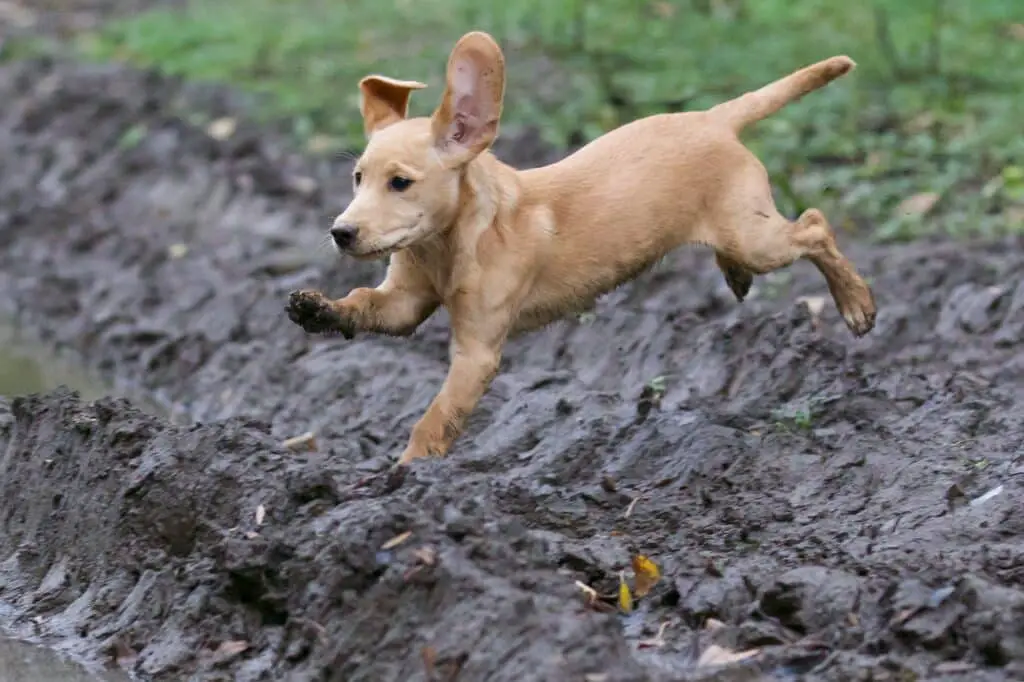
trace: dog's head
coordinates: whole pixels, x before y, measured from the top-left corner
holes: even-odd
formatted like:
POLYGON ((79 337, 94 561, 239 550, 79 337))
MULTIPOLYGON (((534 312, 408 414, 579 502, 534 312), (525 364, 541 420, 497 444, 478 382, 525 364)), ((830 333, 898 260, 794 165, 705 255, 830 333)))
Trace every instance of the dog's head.
POLYGON ((497 135, 505 86, 504 59, 498 44, 486 33, 470 32, 458 41, 448 59, 445 90, 439 105, 430 117, 406 119, 408 101, 411 91, 427 87, 419 82, 397 80, 374 74, 360 81, 361 111, 368 142, 353 171, 354 197, 348 207, 336 219, 330 233, 338 250, 360 258, 375 258, 403 249, 449 228, 459 209, 461 180, 465 166, 486 150, 497 135))

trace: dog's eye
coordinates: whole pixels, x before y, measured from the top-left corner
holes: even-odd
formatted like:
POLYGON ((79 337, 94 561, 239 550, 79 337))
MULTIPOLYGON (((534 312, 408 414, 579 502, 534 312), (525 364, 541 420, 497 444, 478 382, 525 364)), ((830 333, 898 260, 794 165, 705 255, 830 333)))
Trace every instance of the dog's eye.
POLYGON ((395 176, 390 179, 389 184, 390 189, 397 192, 402 192, 409 188, 413 182, 412 180, 401 176, 395 176))
POLYGON ((355 186, 357 187, 361 184, 362 178, 362 173, 358 171, 357 171, 353 174, 353 178, 355 186))

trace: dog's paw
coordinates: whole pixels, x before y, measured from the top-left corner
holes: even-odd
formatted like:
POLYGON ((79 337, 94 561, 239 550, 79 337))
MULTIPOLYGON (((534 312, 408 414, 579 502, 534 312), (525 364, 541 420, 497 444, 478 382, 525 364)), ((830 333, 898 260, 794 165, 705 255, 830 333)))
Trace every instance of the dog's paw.
POLYGON ((875 325, 877 310, 873 294, 869 286, 864 282, 860 282, 857 286, 845 291, 842 296, 837 297, 837 306, 847 326, 856 337, 862 337, 872 330, 875 325))
POLYGON ((299 326, 306 332, 312 334, 320 334, 334 332, 340 333, 347 339, 353 338, 354 332, 351 323, 338 313, 332 305, 330 300, 320 292, 313 290, 299 290, 291 293, 285 310, 290 320, 299 326))

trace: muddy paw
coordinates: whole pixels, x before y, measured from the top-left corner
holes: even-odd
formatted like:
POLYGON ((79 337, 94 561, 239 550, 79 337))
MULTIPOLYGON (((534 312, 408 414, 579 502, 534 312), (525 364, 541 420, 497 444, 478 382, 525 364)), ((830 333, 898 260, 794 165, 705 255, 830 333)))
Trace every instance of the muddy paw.
POLYGON ((354 332, 349 322, 336 312, 330 301, 322 293, 312 290, 300 290, 291 293, 285 310, 290 320, 301 327, 306 332, 312 334, 321 334, 329 332, 339 332, 347 339, 353 338, 354 332))
POLYGON ((857 337, 862 337, 874 328, 877 310, 872 291, 864 282, 863 284, 848 292, 837 304, 839 311, 851 332, 857 337))

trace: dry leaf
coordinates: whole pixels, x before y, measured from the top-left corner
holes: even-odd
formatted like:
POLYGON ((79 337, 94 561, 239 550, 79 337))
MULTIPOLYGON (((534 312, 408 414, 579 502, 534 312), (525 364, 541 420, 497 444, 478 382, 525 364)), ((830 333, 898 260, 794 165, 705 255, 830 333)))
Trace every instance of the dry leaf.
POLYGON ((913 195, 903 200, 896 208, 896 213, 904 215, 925 215, 931 210, 940 199, 940 194, 933 192, 926 192, 913 195))
POLYGON ((697 661, 697 667, 720 665, 741 661, 755 656, 760 653, 760 649, 753 649, 741 652, 734 652, 714 644, 712 644, 703 653, 697 661))
POLYGON ((606 682, 609 678, 608 673, 588 673, 584 675, 585 682, 606 682))
POLYGON ((221 643, 216 650, 214 654, 225 656, 231 656, 239 654, 243 652, 249 648, 249 643, 244 640, 229 640, 221 643))
POLYGON ((383 550, 391 549, 403 543, 411 537, 413 531, 407 531, 392 538, 383 544, 381 548, 383 550))
POLYGON ((1010 36, 1015 39, 1024 41, 1024 23, 1015 23, 1009 25, 1007 31, 1010 36))
POLYGON ((659 580, 661 576, 657 565, 647 557, 641 554, 632 556, 631 563, 635 575, 634 588, 634 594, 638 597, 644 597, 650 590, 659 580))
POLYGON ((282 444, 286 449, 293 451, 305 450, 314 451, 316 450, 315 438, 313 432, 307 432, 302 434, 285 440, 282 444))
POLYGON ((433 566, 436 561, 437 551, 430 547, 421 547, 413 550, 413 555, 419 559, 421 563, 427 566, 433 566))
POLYGON ((578 580, 574 584, 587 595, 590 603, 597 601, 599 596, 596 590, 582 582, 578 580))
POLYGON ((254 531, 249 531, 244 534, 244 536, 248 539, 254 539, 258 537, 259 535, 260 534, 254 531))
POLYGON ((207 127, 207 132, 209 136, 217 140, 222 141, 231 137, 237 129, 237 122, 234 118, 228 117, 223 117, 212 121, 207 127))
POLYGON ((622 572, 619 575, 620 581, 618 595, 618 603, 620 608, 624 613, 628 613, 632 611, 633 604, 632 595, 622 572))
POLYGON ((704 624, 704 629, 708 631, 714 631, 725 627, 725 623, 717 619, 709 617, 706 620, 704 624))
POLYGON ((171 259, 179 259, 188 254, 188 245, 181 243, 174 243, 168 249, 168 254, 171 259))
POLYGON ((266 512, 265 506, 261 504, 256 508, 255 520, 257 526, 261 526, 265 520, 266 512))

